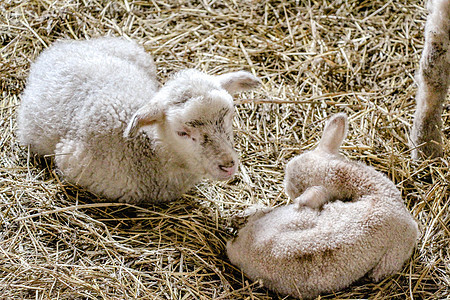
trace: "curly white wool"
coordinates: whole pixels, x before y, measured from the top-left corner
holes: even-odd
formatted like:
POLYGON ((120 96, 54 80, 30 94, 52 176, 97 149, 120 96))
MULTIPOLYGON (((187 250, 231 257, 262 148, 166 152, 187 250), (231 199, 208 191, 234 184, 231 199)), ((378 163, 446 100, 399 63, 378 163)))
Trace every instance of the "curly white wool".
POLYGON ((31 151, 43 155, 54 155, 57 168, 61 171, 65 179, 109 199, 135 203, 165 201, 175 199, 205 177, 220 180, 229 179, 235 172, 239 160, 233 148, 232 121, 234 108, 231 93, 255 88, 260 81, 248 72, 240 71, 217 76, 211 76, 192 69, 181 71, 160 88, 156 78, 156 69, 152 59, 140 45, 120 38, 105 37, 96 39, 79 41, 59 41, 43 52, 32 66, 18 114, 18 136, 21 143, 30 147, 31 151))

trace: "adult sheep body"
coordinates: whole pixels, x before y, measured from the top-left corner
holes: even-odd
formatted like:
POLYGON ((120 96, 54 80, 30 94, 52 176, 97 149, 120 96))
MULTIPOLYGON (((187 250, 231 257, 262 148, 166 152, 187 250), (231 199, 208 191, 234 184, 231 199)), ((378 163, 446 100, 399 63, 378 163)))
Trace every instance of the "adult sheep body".
POLYGON ((106 37, 80 41, 59 41, 43 52, 32 65, 18 114, 18 136, 21 143, 29 146, 32 152, 42 155, 54 155, 56 165, 66 179, 108 199, 133 203, 166 201, 175 199, 205 177, 220 180, 228 179, 234 174, 238 161, 233 145, 232 127, 233 103, 230 93, 255 88, 260 81, 249 73, 242 71, 213 76, 191 69, 178 72, 160 88, 156 78, 156 70, 151 56, 138 44, 119 38, 106 37))

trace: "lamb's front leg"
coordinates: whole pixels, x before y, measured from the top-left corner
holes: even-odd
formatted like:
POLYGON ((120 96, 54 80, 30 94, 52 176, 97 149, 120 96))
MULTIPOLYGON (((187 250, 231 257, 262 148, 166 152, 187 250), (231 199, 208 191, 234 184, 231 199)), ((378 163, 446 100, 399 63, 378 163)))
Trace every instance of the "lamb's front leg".
POLYGON ((413 124, 410 135, 411 141, 413 159, 417 159, 422 156, 429 157, 439 157, 443 155, 442 142, 442 121, 441 116, 449 85, 450 67, 449 34, 450 28, 450 0, 435 0, 431 2, 430 11, 425 28, 425 42, 419 69, 417 76, 418 86, 416 97, 416 110, 413 124))
POLYGON ((437 94, 436 92, 425 92, 423 87, 422 90, 418 92, 416 99, 417 105, 416 111, 414 117, 414 122, 411 131, 411 146, 414 147, 412 151, 412 158, 416 160, 422 157, 426 158, 427 157, 431 158, 440 157, 443 155, 442 141, 442 123, 441 116, 443 108, 442 107, 445 97, 444 93, 437 94))
POLYGON ((331 192, 323 186, 313 186, 306 189, 301 195, 297 197, 294 201, 299 207, 306 206, 315 209, 322 207, 326 203, 332 200, 333 197, 331 192))
POLYGON ((237 213, 233 215, 228 218, 228 226, 232 229, 236 231, 237 231, 243 227, 247 224, 250 218, 258 219, 259 218, 268 213, 274 209, 273 207, 268 207, 261 204, 254 204, 249 207, 243 211, 239 213, 237 213))

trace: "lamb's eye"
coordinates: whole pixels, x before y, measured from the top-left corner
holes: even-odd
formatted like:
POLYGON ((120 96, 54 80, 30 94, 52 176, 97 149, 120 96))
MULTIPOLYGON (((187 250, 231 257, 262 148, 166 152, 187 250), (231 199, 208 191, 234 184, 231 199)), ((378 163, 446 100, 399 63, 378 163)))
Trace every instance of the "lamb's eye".
POLYGON ((182 137, 188 137, 189 136, 187 132, 183 131, 178 131, 177 134, 182 137))

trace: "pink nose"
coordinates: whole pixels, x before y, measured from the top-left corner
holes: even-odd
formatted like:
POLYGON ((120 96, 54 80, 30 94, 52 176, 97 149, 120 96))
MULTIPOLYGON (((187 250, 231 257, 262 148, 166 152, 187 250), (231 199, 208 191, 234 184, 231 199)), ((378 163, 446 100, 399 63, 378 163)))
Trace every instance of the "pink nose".
POLYGON ((235 166, 234 161, 232 161, 224 165, 220 165, 218 166, 220 170, 221 170, 227 173, 227 174, 231 174, 234 173, 235 169, 235 166))

